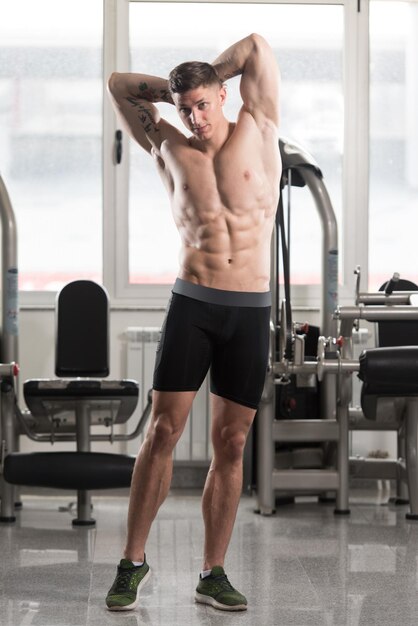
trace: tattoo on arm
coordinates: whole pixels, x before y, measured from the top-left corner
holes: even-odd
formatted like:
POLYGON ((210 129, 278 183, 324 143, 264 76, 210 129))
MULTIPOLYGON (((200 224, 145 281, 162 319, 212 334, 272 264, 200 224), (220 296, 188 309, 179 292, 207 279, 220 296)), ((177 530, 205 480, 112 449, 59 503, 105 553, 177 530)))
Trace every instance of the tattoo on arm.
POLYGON ((127 97, 127 99, 133 107, 137 108, 138 112, 138 118, 146 133, 148 133, 151 131, 158 133, 159 129, 156 124, 151 111, 139 100, 133 97, 127 97))
POLYGON ((236 76, 242 74, 242 70, 234 65, 231 61, 227 61, 229 62, 224 62, 214 65, 214 68, 218 75, 221 81, 223 82, 236 76))
POLYGON ((241 71, 238 69, 231 71, 225 73, 223 78, 225 79, 223 80, 227 80, 231 78, 232 78, 241 74, 241 71))
POLYGON ((173 103, 172 98, 170 93, 168 89, 156 89, 151 87, 145 82, 140 82, 138 89, 138 97, 148 100, 152 102, 162 102, 173 103))

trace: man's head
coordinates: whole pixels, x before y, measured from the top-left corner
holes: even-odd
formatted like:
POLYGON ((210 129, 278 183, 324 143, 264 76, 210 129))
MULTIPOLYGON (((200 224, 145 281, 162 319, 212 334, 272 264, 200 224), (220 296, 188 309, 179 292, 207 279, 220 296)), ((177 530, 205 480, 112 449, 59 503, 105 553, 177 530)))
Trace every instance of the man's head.
POLYGON ((209 87, 207 86, 216 85, 222 88, 222 83, 214 68, 211 64, 204 62, 185 62, 174 68, 170 73, 168 79, 168 86, 171 94, 182 94, 186 92, 202 86, 209 87))
POLYGON ((219 124, 225 121, 222 108, 226 97, 226 90, 214 68, 209 63, 199 62, 187 62, 179 65, 170 72, 168 80, 168 86, 180 117, 187 128, 199 139, 210 139, 219 124))

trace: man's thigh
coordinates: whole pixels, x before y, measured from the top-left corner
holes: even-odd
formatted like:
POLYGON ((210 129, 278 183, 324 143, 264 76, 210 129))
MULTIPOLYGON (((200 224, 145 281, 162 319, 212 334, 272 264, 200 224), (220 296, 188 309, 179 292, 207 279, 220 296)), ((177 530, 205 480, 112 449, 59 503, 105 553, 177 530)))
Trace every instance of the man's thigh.
POLYGON ((197 392, 193 391, 179 392, 164 392, 153 390, 152 405, 152 413, 151 426, 158 421, 163 421, 165 425, 180 437, 183 431, 195 397, 197 392))
POLYGON ((229 340, 214 351, 211 370, 211 391, 215 394, 252 409, 257 409, 260 401, 264 385, 268 360, 270 336, 270 307, 263 307, 257 308, 243 307, 240 311, 234 332, 229 340))
POLYGON ((200 302, 174 293, 162 329, 160 341, 157 350, 154 374, 153 388, 158 391, 171 392, 198 391, 209 369, 212 353, 212 349, 210 339, 204 329, 204 308, 200 302))

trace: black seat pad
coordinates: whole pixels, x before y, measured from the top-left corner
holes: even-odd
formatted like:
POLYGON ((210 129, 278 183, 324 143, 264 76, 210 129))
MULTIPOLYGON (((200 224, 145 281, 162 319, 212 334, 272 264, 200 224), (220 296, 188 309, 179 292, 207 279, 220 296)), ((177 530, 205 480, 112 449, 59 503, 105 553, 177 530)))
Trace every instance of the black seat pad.
POLYGON ((21 485, 49 487, 63 489, 82 490, 130 487, 131 479, 135 458, 129 456, 117 454, 93 452, 40 452, 36 453, 11 453, 5 457, 4 476, 8 483, 21 485))
POLYGON ((131 380, 118 380, 114 381, 83 379, 78 380, 70 379, 59 379, 55 380, 45 379, 32 379, 24 382, 24 392, 25 398, 36 397, 44 397, 45 399, 60 398, 60 399, 77 397, 106 398, 112 399, 116 397, 138 396, 138 382, 131 380))
POLYGON ((363 351, 359 358, 360 364, 359 377, 365 384, 365 393, 372 394, 390 396, 413 396, 418 395, 418 346, 403 346, 399 347, 385 347, 369 349, 363 351))

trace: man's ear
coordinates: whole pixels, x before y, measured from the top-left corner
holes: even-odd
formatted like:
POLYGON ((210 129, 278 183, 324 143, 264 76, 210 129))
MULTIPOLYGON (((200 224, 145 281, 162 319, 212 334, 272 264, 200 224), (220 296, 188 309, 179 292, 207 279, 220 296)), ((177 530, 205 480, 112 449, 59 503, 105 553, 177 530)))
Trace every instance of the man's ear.
POLYGON ((219 94, 221 106, 223 106, 225 103, 227 96, 227 91, 225 83, 220 89, 219 94))

